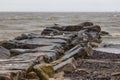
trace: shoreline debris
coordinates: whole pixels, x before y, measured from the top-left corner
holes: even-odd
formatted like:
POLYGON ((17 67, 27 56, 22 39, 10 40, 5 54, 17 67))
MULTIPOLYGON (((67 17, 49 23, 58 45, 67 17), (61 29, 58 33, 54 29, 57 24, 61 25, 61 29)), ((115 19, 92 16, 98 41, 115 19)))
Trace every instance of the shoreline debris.
MULTIPOLYGON (((79 77, 84 80, 84 79, 88 79, 93 80, 93 79, 98 80, 109 79, 105 77, 103 77, 104 75, 98 70, 101 69, 108 70, 109 74, 113 68, 116 66, 112 67, 110 66, 113 64, 117 66, 116 68, 117 72, 119 72, 118 70, 119 60, 112 60, 112 61, 106 57, 106 59, 100 60, 96 58, 101 58, 100 56, 96 57, 93 57, 94 53, 95 53, 93 49, 94 47, 98 47, 98 46, 102 41, 101 37, 102 35, 103 37, 103 31, 101 35, 101 29, 99 25, 95 25, 91 22, 85 22, 78 25, 74 25, 62 26, 55 25, 52 27, 48 27, 43 30, 41 34, 21 34, 23 35, 17 37, 13 40, 6 41, 2 42, 0 46, 4 47, 4 48, 10 52, 10 57, 8 60, 7 56, 5 60, 0 60, 0 80, 27 80, 31 79, 40 80, 49 80, 49 78, 54 78, 54 75, 59 72, 65 72, 64 77, 68 77, 72 79, 71 80, 75 80, 75 78, 73 79, 71 77, 66 75, 72 75, 72 72, 76 74, 85 73, 84 76, 77 76, 79 77), (111 70, 105 69, 107 68, 111 69, 111 70)), ((108 32, 104 32, 105 36, 108 32)), ((110 77, 112 76, 108 75, 106 75, 110 77)))

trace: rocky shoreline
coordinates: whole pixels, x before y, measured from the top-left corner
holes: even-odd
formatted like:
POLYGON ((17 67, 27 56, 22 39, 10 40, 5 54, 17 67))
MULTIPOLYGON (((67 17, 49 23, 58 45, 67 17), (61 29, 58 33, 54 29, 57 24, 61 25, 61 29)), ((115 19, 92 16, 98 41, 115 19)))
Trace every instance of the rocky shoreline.
POLYGON ((99 51, 95 51, 91 57, 87 57, 86 59, 78 59, 77 62, 78 63, 77 68, 75 71, 66 72, 64 76, 70 78, 70 80, 119 80, 120 78, 120 73, 119 75, 120 69, 120 62, 119 57, 120 59, 120 54, 115 54, 117 55, 110 53, 101 52, 99 51))
POLYGON ((51 27, 47 27, 43 30, 41 34, 32 34, 34 33, 28 34, 22 34, 22 35, 15 38, 14 40, 4 41, 0 43, 0 49, 1 55, 0 53, 1 58, 0 63, 0 80, 49 80, 51 77, 55 80, 63 80, 66 78, 70 80, 119 80, 120 78, 120 62, 119 57, 120 59, 120 54, 111 53, 105 52, 99 50, 95 50, 92 48, 98 48, 102 41, 102 36, 109 35, 109 33, 102 31, 99 25, 95 25, 91 22, 86 22, 76 25, 60 26, 57 24, 51 27), (58 75, 58 72, 64 72, 64 74, 58 75), (55 75, 57 75, 58 76, 56 78, 55 75))

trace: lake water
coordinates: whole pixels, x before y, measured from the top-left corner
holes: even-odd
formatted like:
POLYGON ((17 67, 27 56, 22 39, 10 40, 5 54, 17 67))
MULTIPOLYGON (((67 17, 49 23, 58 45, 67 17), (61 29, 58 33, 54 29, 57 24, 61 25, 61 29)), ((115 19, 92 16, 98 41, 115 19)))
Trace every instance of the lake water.
POLYGON ((61 25, 79 24, 79 23, 87 21, 90 21, 101 26, 103 30, 109 31, 113 36, 115 36, 119 37, 120 35, 120 13, 116 12, 112 13, 104 13, 106 12, 98 13, 94 13, 96 12, 92 13, 92 12, 86 13, 82 12, 84 13, 56 13, 58 12, 54 13, 49 13, 45 12, 47 13, 42 12, 41 14, 41 12, 33 13, 28 13, 20 12, 22 13, 11 12, 7 13, 9 12, 1 12, 0 15, 0 41, 3 40, 8 40, 12 39, 17 36, 23 33, 40 33, 43 28, 51 26, 55 23, 57 23, 61 25))

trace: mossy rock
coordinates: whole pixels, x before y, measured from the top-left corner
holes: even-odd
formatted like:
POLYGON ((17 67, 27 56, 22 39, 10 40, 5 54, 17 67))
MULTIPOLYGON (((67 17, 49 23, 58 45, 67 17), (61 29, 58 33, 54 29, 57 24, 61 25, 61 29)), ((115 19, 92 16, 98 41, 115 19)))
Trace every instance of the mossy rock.
POLYGON ((49 76, 40 68, 36 68, 38 69, 34 69, 35 74, 36 73, 40 80, 49 80, 49 76))
POLYGON ((49 77, 53 77, 55 73, 54 69, 53 69, 52 65, 48 64, 44 65, 40 67, 46 74, 48 74, 49 77))
POLYGON ((29 72, 27 75, 27 79, 39 79, 36 73, 34 72, 29 72))

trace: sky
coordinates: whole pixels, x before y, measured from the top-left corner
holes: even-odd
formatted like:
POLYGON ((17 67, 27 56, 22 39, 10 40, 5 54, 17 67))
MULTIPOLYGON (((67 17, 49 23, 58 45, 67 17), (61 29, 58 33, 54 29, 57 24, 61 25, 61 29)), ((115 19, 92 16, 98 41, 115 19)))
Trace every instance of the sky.
POLYGON ((53 12, 100 12, 109 11, 107 12, 115 11, 120 12, 120 0, 0 0, 0 9, 1 13, 3 11, 13 11, 18 12, 16 11, 20 11, 24 12, 22 11, 42 12, 50 12, 48 11, 53 12))

